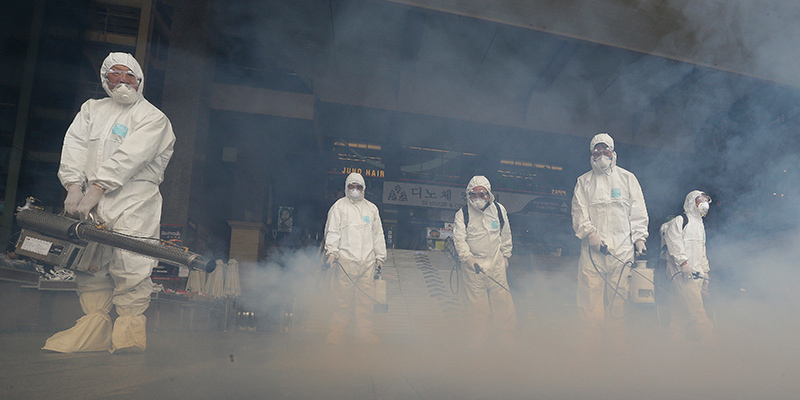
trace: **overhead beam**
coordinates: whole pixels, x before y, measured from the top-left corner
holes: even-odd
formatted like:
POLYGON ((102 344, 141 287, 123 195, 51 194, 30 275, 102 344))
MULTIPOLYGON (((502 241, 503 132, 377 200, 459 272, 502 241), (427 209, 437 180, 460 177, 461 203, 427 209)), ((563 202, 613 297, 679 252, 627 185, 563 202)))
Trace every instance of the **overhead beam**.
POLYGON ((315 100, 314 95, 279 91, 243 86, 214 83, 210 107, 214 109, 293 118, 306 119, 310 120, 314 118, 315 100))
POLYGON ((791 18, 783 18, 784 14, 795 15, 800 12, 800 6, 788 1, 772 5, 767 9, 752 10, 732 4, 714 1, 690 1, 642 0, 634 2, 623 0, 542 1, 526 0, 387 0, 391 2, 514 26, 657 56, 718 70, 792 86, 800 87, 800 74, 794 66, 800 63, 795 41, 785 39, 792 34, 791 18))

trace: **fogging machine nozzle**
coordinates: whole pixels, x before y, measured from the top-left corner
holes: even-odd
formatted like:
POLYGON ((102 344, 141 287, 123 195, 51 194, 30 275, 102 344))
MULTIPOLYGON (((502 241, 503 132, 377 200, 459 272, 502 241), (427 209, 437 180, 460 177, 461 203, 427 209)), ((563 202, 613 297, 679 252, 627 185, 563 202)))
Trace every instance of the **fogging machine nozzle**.
POLYGON ((196 253, 177 247, 156 244, 157 239, 143 239, 130 236, 106 229, 101 229, 85 221, 79 221, 62 215, 58 215, 35 209, 22 209, 17 214, 17 221, 25 234, 28 229, 33 235, 21 235, 17 246, 23 255, 41 260, 47 263, 63 264, 68 268, 72 268, 88 242, 94 242, 161 260, 186 265, 191 268, 212 272, 216 266, 214 262, 196 253), (64 249, 71 250, 68 255, 64 249))

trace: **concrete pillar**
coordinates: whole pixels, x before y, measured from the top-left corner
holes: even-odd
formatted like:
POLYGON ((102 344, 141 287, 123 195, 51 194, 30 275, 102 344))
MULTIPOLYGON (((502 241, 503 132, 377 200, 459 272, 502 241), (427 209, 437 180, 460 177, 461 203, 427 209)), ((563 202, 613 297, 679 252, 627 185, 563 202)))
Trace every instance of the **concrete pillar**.
POLYGON ((33 21, 31 25, 31 33, 24 68, 23 79, 21 83, 19 99, 17 106, 17 112, 14 136, 8 162, 8 174, 5 187, 5 204, 0 222, 0 243, 8 243, 11 236, 15 209, 17 205, 17 192, 25 139, 28 128, 28 121, 36 67, 45 9, 45 1, 40 0, 35 3, 33 21))
POLYGON ((168 0, 169 4, 175 7, 173 23, 169 35, 170 43, 161 109, 171 121, 176 137, 176 142, 173 156, 165 174, 165 180, 161 185, 163 200, 162 223, 187 226, 190 217, 199 224, 203 224, 203 215, 189 215, 190 210, 199 210, 203 195, 200 191, 202 187, 202 169, 205 162, 210 113, 209 100, 211 96, 215 66, 215 57, 209 44, 213 39, 209 33, 211 6, 209 2, 197 2, 186 0, 168 0))
POLYGON ((231 212, 231 218, 238 221, 243 221, 271 223, 271 217, 267 212, 270 201, 270 189, 269 184, 272 172, 272 164, 276 162, 276 157, 265 138, 247 137, 239 144, 232 198, 236 199, 231 212))

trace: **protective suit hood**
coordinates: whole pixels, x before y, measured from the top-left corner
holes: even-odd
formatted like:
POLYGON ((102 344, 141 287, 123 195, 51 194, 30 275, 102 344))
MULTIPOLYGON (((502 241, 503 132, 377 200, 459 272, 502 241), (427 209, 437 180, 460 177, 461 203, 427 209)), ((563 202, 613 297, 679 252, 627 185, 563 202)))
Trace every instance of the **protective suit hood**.
POLYGON ((589 150, 592 151, 597 144, 602 143, 606 144, 613 153, 614 149, 614 141, 612 137, 607 133, 598 133, 591 139, 590 144, 589 150))
POLYGON ((358 173, 350 173, 345 181, 344 190, 346 196, 352 201, 359 201, 364 199, 364 194, 366 190, 366 184, 364 179, 362 175, 358 173), (347 196, 348 190, 347 186, 353 183, 360 184, 364 190, 361 195, 359 199, 355 200, 348 196, 347 196))
POLYGON ((706 195, 706 193, 702 191, 698 190, 693 190, 687 194, 684 204, 684 212, 689 216, 697 217, 698 218, 702 218, 700 211, 696 205, 696 198, 702 196, 706 195))
POLYGON ((122 65, 127 67, 139 77, 141 77, 137 92, 137 101, 143 99, 143 93, 145 81, 142 68, 136 59, 130 53, 112 52, 106 58, 103 62, 100 69, 100 80, 105 91, 113 100, 115 97, 111 91, 105 78, 106 73, 115 65, 122 65))
POLYGON ((617 154, 614 149, 614 141, 612 137, 607 133, 599 133, 594 136, 590 142, 589 150, 592 151, 597 144, 602 143, 606 144, 612 152, 612 157, 610 166, 608 168, 604 169, 597 164, 592 156, 590 154, 590 165, 592 166, 592 170, 597 173, 610 174, 616 166, 617 162, 617 154))
POLYGON ((467 199, 469 199, 469 192, 476 187, 481 186, 486 188, 489 194, 488 204, 490 204, 495 201, 495 197, 492 192, 490 183, 488 179, 484 176, 474 176, 468 183, 465 191, 467 199))
POLYGON ((345 190, 347 190, 347 186, 352 183, 355 183, 360 184, 366 191, 366 186, 365 181, 362 175, 358 173, 350 173, 346 179, 345 184, 345 190))

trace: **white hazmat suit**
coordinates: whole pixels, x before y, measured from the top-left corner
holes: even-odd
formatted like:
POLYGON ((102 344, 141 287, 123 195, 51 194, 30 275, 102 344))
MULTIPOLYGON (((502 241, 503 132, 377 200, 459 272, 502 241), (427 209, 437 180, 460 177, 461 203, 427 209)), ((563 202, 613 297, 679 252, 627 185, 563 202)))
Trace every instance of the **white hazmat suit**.
POLYGON ((702 292, 708 279, 709 263, 706 254, 706 239, 703 216, 696 203, 696 199, 706 197, 705 193, 695 190, 686 195, 683 210, 688 221, 684 221, 684 215, 680 215, 662 224, 660 231, 662 243, 662 256, 667 262, 667 272, 671 278, 672 304, 670 329, 673 340, 683 340, 686 336, 686 328, 692 329, 695 336, 703 343, 708 343, 714 340, 713 325, 706 313, 703 302, 702 292))
POLYGON ((618 260, 590 248, 591 235, 608 245, 608 250, 617 258, 624 261, 634 261, 634 243, 640 241, 642 248, 648 235, 648 214, 640 185, 634 174, 617 166, 613 139, 605 132, 594 136, 590 143, 590 152, 599 143, 605 143, 613 154, 606 167, 592 157, 590 161, 593 169, 577 178, 572 201, 572 221, 575 235, 582 240, 578 272, 577 303, 580 318, 584 324, 586 339, 594 343, 600 342, 605 324, 607 333, 619 340, 624 339, 625 331, 621 319, 624 315, 624 305, 628 292, 628 272, 618 260), (609 305, 608 310, 610 318, 606 321, 604 295, 609 305))
MULTIPOLYGON (((101 66, 100 75, 105 90, 111 97, 86 101, 65 135, 58 177, 68 191, 80 187, 88 196, 93 188, 99 188, 100 197, 96 207, 96 216, 111 229, 127 235, 150 238, 159 238, 162 200, 159 187, 172 154, 175 139, 170 120, 142 96, 144 81, 141 67, 132 55, 125 53, 110 53, 101 66), (140 80, 137 92, 119 84, 111 89, 105 74, 115 65, 127 66, 140 80)), ((152 289, 151 272, 156 263, 153 259, 101 245, 90 244, 80 262, 91 267, 92 273, 76 273, 78 293, 85 316, 78 320, 74 327, 56 334, 47 340, 44 349, 61 352, 100 351, 144 351, 146 347, 145 312, 149 305, 152 289), (109 314, 113 302, 119 316, 112 326, 109 314)))
POLYGON ((454 244, 461 263, 468 315, 476 344, 480 343, 487 339, 489 318, 492 318, 495 326, 506 339, 511 339, 516 325, 516 312, 511 294, 498 284, 508 288, 506 269, 513 250, 511 231, 505 207, 495 201, 489 180, 483 176, 475 176, 469 182, 466 189, 467 195, 475 188, 481 186, 488 190, 489 198, 482 210, 468 200, 468 224, 465 224, 463 208, 456 212, 454 220, 454 244), (479 274, 470 263, 477 263, 484 272, 479 274), (498 209, 505 223, 501 224, 498 209), (487 277, 494 278, 495 282, 487 277))
POLYGON ((346 178, 345 185, 346 196, 336 201, 329 210, 325 230, 325 253, 329 260, 336 259, 341 267, 333 265, 333 277, 331 289, 334 300, 332 305, 331 330, 326 342, 336 344, 343 342, 343 332, 350 319, 354 305, 357 331, 360 338, 367 342, 375 342, 380 340, 372 333, 372 316, 374 292, 374 272, 377 265, 383 265, 387 255, 384 234, 378 208, 372 203, 364 198, 365 180, 359 173, 352 173, 346 178), (362 191, 353 191, 346 189, 349 184, 361 185, 362 191))

